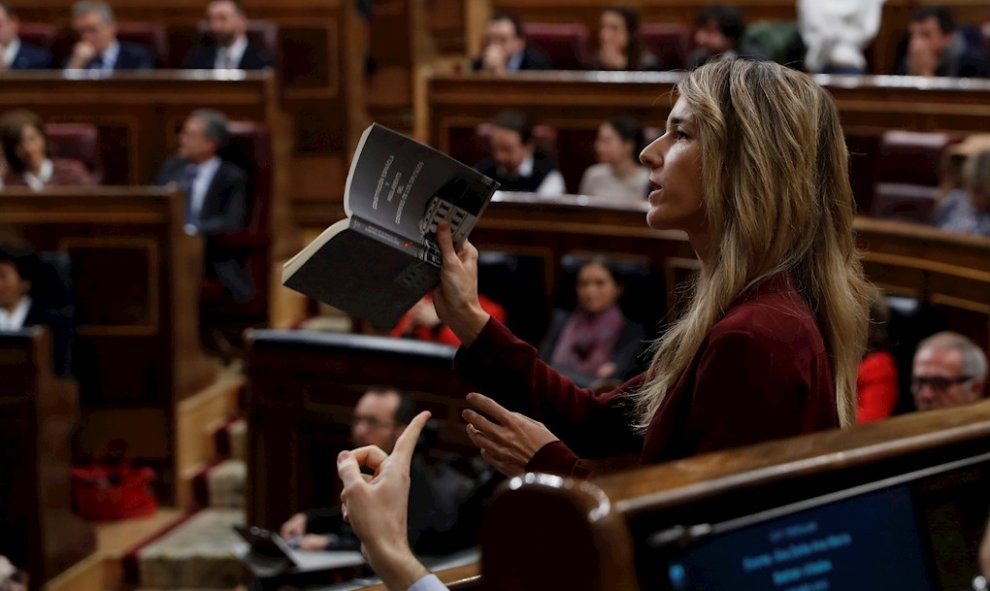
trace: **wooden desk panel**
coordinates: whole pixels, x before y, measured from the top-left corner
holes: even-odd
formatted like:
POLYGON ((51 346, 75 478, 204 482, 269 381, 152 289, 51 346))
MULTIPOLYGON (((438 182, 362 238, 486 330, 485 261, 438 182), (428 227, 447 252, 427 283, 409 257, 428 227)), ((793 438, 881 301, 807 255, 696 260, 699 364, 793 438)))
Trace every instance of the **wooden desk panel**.
MULTIPOLYGON (((658 574, 655 552, 646 541, 651 534, 679 524, 717 523, 949 462, 983 456, 990 445, 990 401, 964 407, 909 415, 848 429, 831 431, 710 454, 609 475, 592 482, 532 474, 511 480, 489 505, 482 531, 482 576, 485 589, 658 589, 657 581, 644 582, 645 573, 658 574)), ((967 502, 987 499, 979 478, 960 475, 954 483, 966 492, 967 502)), ((968 529, 982 531, 985 509, 968 529)), ((951 530, 952 537, 964 533, 951 530)))
POLYGON ((211 383, 215 375, 215 365, 200 351, 198 300, 202 250, 198 240, 182 233, 183 208, 181 195, 161 189, 139 188, 56 189, 42 194, 26 191, 0 192, 0 242, 26 243, 39 250, 66 251, 71 259, 77 321, 73 368, 79 382, 84 420, 80 434, 81 451, 103 454, 107 442, 119 437, 129 442, 131 455, 156 462, 166 487, 171 484, 175 404, 211 383))
POLYGON ((334 506, 340 490, 334 459, 339 451, 350 448, 351 415, 356 402, 369 386, 379 384, 397 387, 416 398, 418 410, 430 410, 439 427, 436 449, 469 457, 478 453, 467 438, 459 413, 465 408, 464 396, 473 388, 451 369, 454 348, 444 345, 389 338, 296 331, 252 331, 247 362, 248 386, 248 429, 251 434, 248 451, 247 522, 263 527, 277 529, 291 514, 316 507, 334 506))
POLYGON ((43 583, 91 553, 96 546, 92 528, 72 513, 69 487, 71 463, 70 441, 79 418, 78 388, 72 380, 54 377, 51 370, 52 356, 50 335, 42 329, 0 333, 0 417, 0 554, 30 574, 32 590, 41 589, 43 583))

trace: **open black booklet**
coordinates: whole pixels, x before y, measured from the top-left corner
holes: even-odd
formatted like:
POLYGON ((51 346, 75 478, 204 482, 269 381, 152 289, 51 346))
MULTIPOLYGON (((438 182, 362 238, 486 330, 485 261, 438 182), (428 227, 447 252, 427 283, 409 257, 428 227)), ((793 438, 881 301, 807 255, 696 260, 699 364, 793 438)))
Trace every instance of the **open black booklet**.
POLYGON ((372 124, 363 134, 349 170, 344 197, 345 218, 335 223, 284 265, 281 279, 284 285, 382 327, 393 327, 404 313, 439 282, 441 257, 435 234, 438 221, 449 220, 457 246, 465 239, 486 207, 498 185, 495 181, 434 149, 378 124, 372 124))

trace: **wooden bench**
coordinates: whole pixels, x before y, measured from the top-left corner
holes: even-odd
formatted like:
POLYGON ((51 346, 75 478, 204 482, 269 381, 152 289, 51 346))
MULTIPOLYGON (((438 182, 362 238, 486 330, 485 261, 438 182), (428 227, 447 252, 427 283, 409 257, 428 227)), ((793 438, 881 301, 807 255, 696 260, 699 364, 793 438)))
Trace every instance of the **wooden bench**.
POLYGON ((339 494, 339 481, 336 476, 335 459, 340 450, 350 448, 351 413, 358 399, 371 385, 391 385, 414 396, 419 410, 430 410, 439 427, 435 450, 471 457, 477 453, 467 438, 460 416, 470 385, 451 370, 454 348, 442 345, 374 336, 266 330, 250 332, 246 372, 249 384, 248 413, 249 444, 248 449, 247 523, 276 530, 291 514, 311 508, 336 505, 339 494))
POLYGON ((36 328, 17 332, 0 332, 0 438, 0 553, 29 574, 33 589, 40 589, 42 584, 92 552, 96 546, 92 528, 72 513, 69 487, 71 462, 70 440, 79 419, 78 388, 72 380, 55 377, 52 372, 51 336, 45 330, 36 328))
MULTIPOLYGON (((537 474, 513 478, 489 506, 483 526, 481 567, 484 589, 671 589, 671 577, 684 573, 684 551, 746 531, 750 523, 769 523, 778 534, 789 536, 777 544, 786 550, 789 539, 800 540, 802 535, 786 529, 791 513, 799 526, 819 528, 822 536, 835 535, 845 542, 866 544, 856 536, 874 528, 886 545, 911 544, 904 534, 916 513, 921 535, 920 546, 929 546, 938 588, 964 588, 978 571, 976 556, 988 513, 987 488, 990 478, 990 401, 961 408, 914 414, 850 429, 831 431, 622 472, 588 482, 537 474), (889 521, 879 514, 864 529, 841 522, 859 518, 845 514, 840 500, 863 499, 875 490, 910 498, 913 506, 881 507, 898 515, 889 521), (846 530, 836 530, 833 523, 800 511, 823 503, 846 530)), ((856 576, 884 573, 893 580, 893 569, 914 569, 929 551, 921 549, 922 556, 902 554, 886 564, 869 564, 856 576)), ((762 538, 742 541, 753 556, 774 552, 766 531, 762 538)), ((850 555, 869 551, 863 545, 842 557, 827 551, 815 557, 833 561, 837 577, 850 555)), ((723 572, 738 564, 730 554, 723 572)), ((803 576, 802 583, 828 578, 803 576)), ((688 583, 681 589, 696 589, 688 583)))
POLYGON ((79 382, 83 421, 79 432, 80 452, 102 454, 107 443, 118 438, 128 441, 131 455, 158 468, 166 498, 172 497, 175 445, 175 406, 213 381, 216 365, 202 354, 198 333, 198 292, 202 266, 200 241, 183 233, 183 203, 181 195, 161 188, 112 188, 60 189, 42 193, 8 190, 0 194, 0 243, 26 243, 37 249, 67 252, 72 264, 72 285, 76 298, 75 375, 79 382))

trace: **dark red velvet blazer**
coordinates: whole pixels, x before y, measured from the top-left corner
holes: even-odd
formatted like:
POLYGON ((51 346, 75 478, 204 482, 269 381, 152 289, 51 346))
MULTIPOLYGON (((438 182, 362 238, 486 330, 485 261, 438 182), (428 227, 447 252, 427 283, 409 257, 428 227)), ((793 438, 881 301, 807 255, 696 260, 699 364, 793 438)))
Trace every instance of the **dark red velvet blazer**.
POLYGON ((543 447, 529 463, 528 470, 586 477, 593 475, 579 457, 608 456, 639 451, 641 464, 650 464, 718 450, 839 427, 831 363, 820 331, 808 305, 787 276, 776 276, 756 286, 739 299, 711 329, 692 360, 656 412, 643 435, 634 430, 634 394, 643 384, 644 376, 637 376, 613 392, 601 394, 577 387, 540 360, 534 347, 514 337, 502 324, 490 320, 471 347, 459 350, 455 366, 484 394, 544 422, 562 440, 543 447))

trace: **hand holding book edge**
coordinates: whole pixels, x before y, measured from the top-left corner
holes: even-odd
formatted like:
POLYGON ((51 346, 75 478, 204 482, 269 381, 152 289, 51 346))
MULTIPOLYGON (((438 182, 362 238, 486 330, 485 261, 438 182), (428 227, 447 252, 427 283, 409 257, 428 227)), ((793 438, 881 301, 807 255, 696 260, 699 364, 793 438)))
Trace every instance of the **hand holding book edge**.
POLYGON ((481 306, 478 295, 478 251, 468 240, 464 241, 459 251, 455 250, 450 223, 443 221, 437 225, 437 239, 442 255, 441 280, 440 285, 434 290, 433 299, 437 314, 443 323, 447 325, 461 341, 464 347, 470 347, 489 320, 490 316, 481 306))

